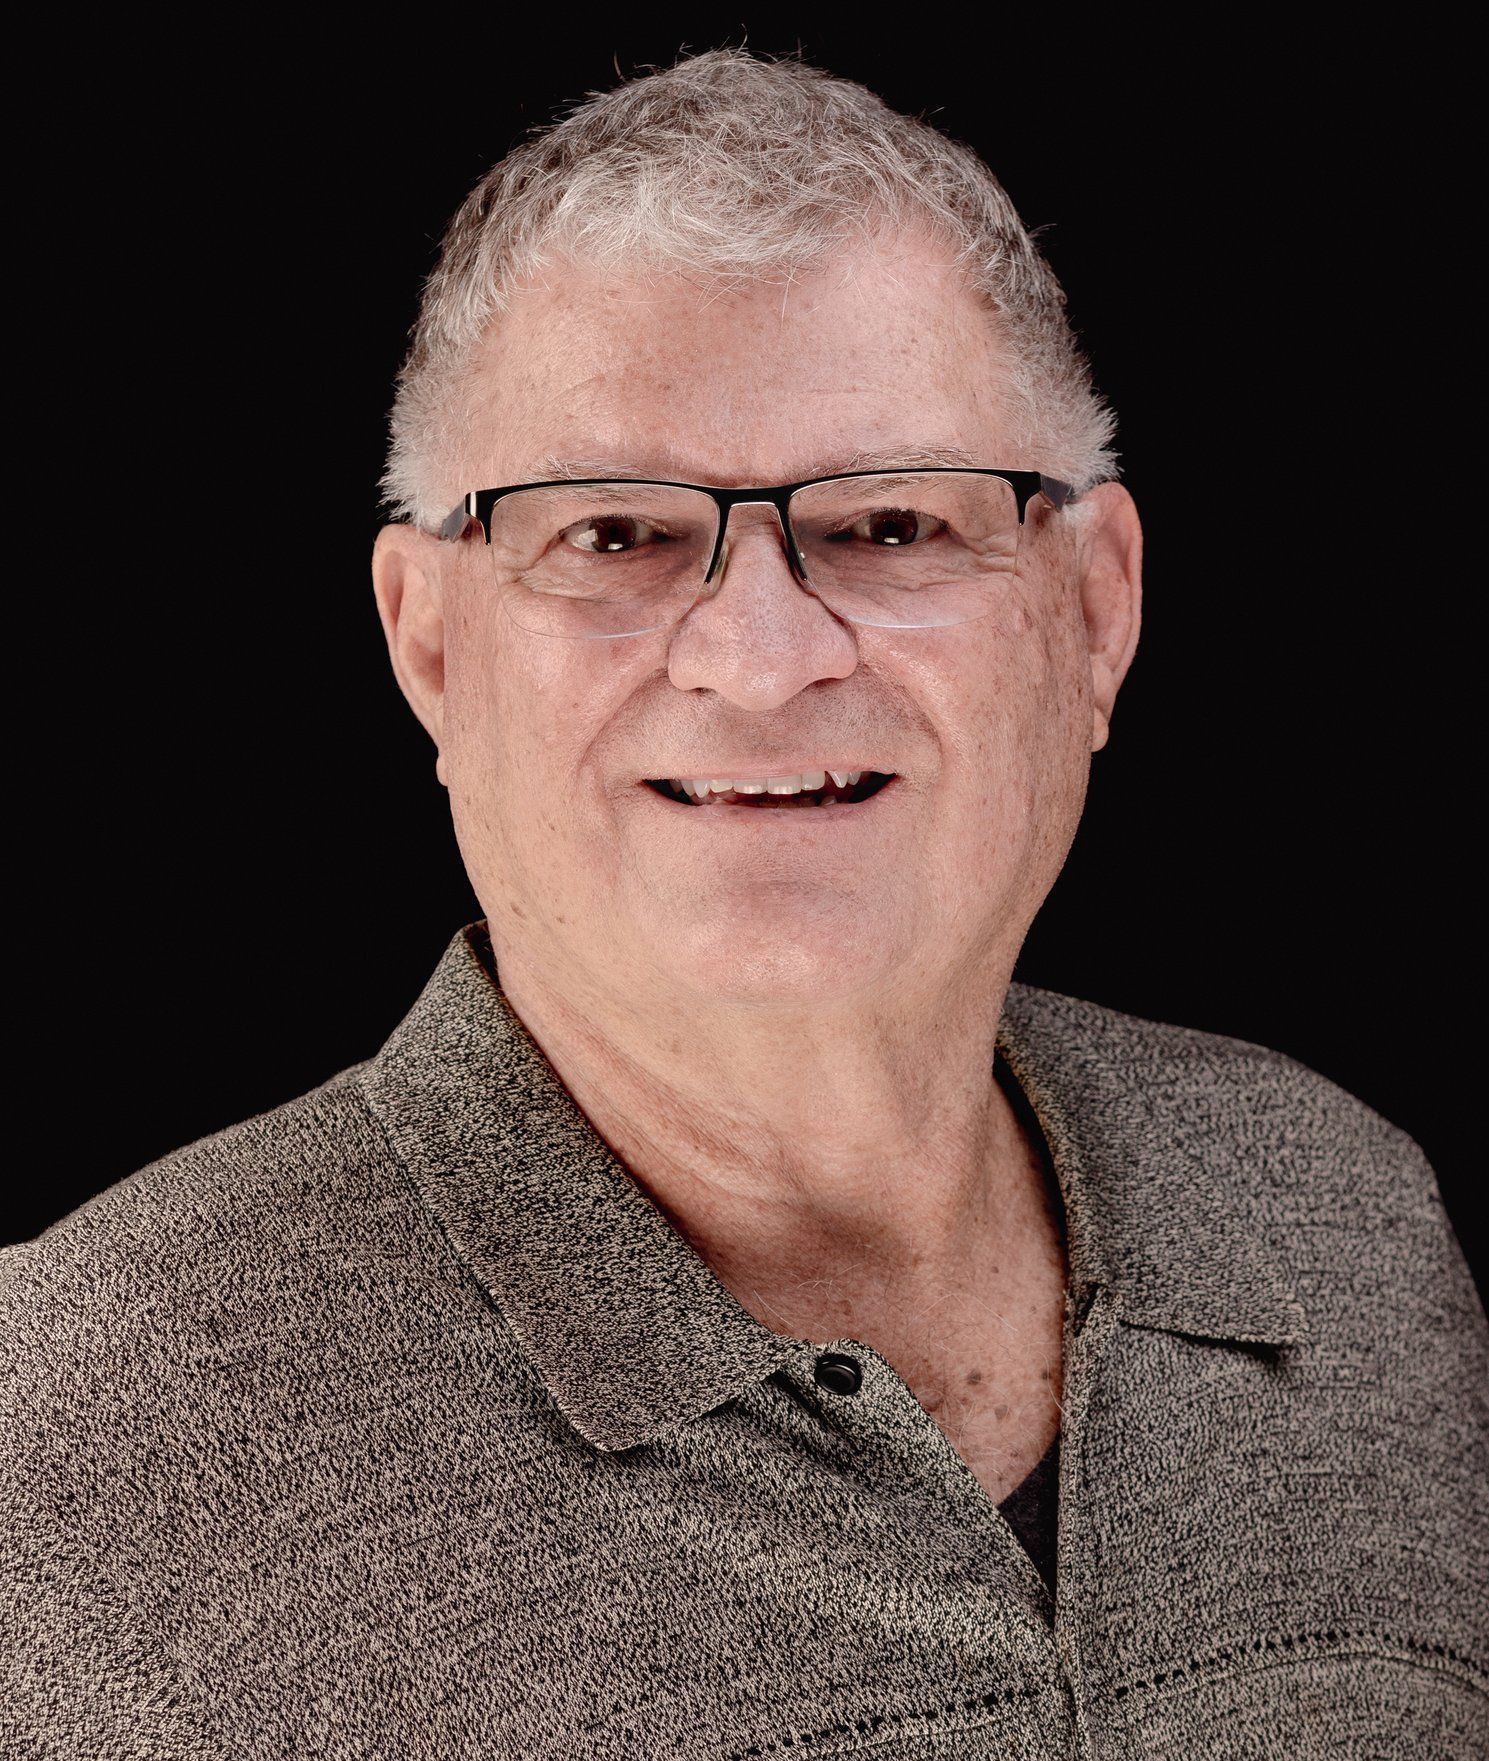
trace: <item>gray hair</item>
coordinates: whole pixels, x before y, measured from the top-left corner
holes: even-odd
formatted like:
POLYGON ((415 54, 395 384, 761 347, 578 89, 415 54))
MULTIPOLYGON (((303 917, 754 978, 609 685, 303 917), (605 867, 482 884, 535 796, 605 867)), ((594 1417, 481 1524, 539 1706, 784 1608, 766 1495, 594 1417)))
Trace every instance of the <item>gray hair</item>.
POLYGON ((449 479, 471 424, 466 385, 473 353, 521 286, 558 254, 624 274, 686 270, 740 287, 798 273, 883 229, 918 224, 944 242, 998 323, 1011 364, 1004 390, 1015 445, 1037 452, 1037 467, 1082 490, 1116 475, 1115 414, 1096 391, 1065 314, 1065 294, 990 168, 970 147, 890 108, 869 89, 789 57, 769 61, 728 46, 704 52, 587 98, 564 119, 537 130, 484 176, 453 216, 427 281, 390 415, 390 441, 381 486, 390 515, 432 532, 469 485, 449 479))

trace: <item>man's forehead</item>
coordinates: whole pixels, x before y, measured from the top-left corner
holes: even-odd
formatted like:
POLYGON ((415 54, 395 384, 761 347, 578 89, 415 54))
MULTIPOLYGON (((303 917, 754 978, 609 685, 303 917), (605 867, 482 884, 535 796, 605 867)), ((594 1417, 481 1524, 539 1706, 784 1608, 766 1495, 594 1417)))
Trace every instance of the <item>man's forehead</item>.
MULTIPOLYGON (((793 333, 792 347, 764 347, 746 326, 741 352, 676 353, 674 325, 642 321, 623 301, 619 328, 600 348, 582 327, 578 339, 547 327, 567 314, 575 293, 562 282, 525 292, 489 334, 468 382, 469 445, 488 460, 484 481, 490 484, 600 477, 656 478, 729 487, 897 467, 1015 466, 1021 461, 1002 456, 996 439, 1007 427, 1002 349, 985 310, 961 287, 931 286, 918 274, 907 283, 902 260, 888 263, 898 297, 868 298, 880 288, 851 288, 793 333)), ((608 325, 618 318, 611 285, 592 274, 595 286, 574 311, 582 319, 594 303, 608 325)), ((774 320, 782 304, 778 289, 740 291, 744 316, 758 306, 774 320)), ((731 304, 711 319, 722 338, 740 315, 731 304)), ((803 309, 794 285, 791 311, 803 309)))
MULTIPOLYGON (((724 470, 698 456, 666 447, 649 446, 638 450, 607 449, 603 451, 558 448, 529 460, 533 481, 614 477, 689 481, 725 487, 751 483, 753 474, 741 475, 732 460, 724 470)), ((787 481, 854 471, 919 467, 1006 465, 1006 461, 981 458, 956 444, 927 444, 907 439, 904 443, 838 447, 795 458, 787 481)))

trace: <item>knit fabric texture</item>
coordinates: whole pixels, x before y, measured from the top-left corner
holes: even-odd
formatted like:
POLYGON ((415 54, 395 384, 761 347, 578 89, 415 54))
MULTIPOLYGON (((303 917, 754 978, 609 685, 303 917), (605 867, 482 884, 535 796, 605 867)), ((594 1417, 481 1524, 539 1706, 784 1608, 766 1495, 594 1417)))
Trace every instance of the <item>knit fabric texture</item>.
POLYGON ((1427 1159, 1412 1138, 1332 1082, 1278 1051, 1014 982, 995 1043, 1042 1131, 1066 1210, 1069 1260, 1053 1594, 1010 1523, 872 1341, 775 1335, 737 1303, 594 1130, 504 996, 483 922, 456 933, 423 992, 378 1054, 300 1097, 153 1162, 0 1259, 0 1755, 104 1761, 436 1761, 736 1761, 765 1756, 920 1761, 1304 1761, 1372 1756, 1483 1761, 1489 1740, 1489 1327, 1427 1159), (859 1366, 855 1378, 814 1374, 826 1349, 859 1366))

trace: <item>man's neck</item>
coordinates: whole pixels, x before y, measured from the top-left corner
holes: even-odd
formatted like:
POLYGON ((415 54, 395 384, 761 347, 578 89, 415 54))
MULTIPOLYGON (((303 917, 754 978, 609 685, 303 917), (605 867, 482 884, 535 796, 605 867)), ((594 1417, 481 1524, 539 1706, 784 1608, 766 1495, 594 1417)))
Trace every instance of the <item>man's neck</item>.
POLYGON ((1000 1133, 980 1190, 980 1201, 964 1212, 958 1230, 932 1243, 916 1244, 897 1236, 894 1216, 865 1219, 858 1231, 829 1236, 803 1227, 800 1237, 773 1252, 736 1219, 720 1213, 704 1219, 682 1215, 654 1191, 653 1199, 745 1308, 775 1332, 821 1342, 854 1336, 905 1359, 933 1357, 949 1341, 985 1336, 1003 1314, 1013 1330, 1013 1316, 1067 1279, 1064 1216, 1057 1184, 1039 1130, 1023 1121, 1005 1099, 1007 1136, 1000 1133))
POLYGON ((909 1338, 924 1316, 943 1331, 1064 1249, 1058 1191, 1046 1177, 1044 1141, 1022 1095, 993 1051, 996 1021, 987 1018, 985 998, 1007 986, 965 981, 939 1004, 913 997, 894 1018, 861 1007, 840 1024, 840 1040, 809 1045, 813 1066, 794 1080, 780 1064, 785 1027, 760 1042, 767 1063, 746 1072, 708 1040, 708 1022, 654 1029, 628 998, 585 997, 581 1007, 553 977, 515 951, 498 955, 501 983, 510 1003, 590 1122, 660 1210, 746 1308, 772 1329, 798 1337, 840 1336, 860 1314, 909 1338))

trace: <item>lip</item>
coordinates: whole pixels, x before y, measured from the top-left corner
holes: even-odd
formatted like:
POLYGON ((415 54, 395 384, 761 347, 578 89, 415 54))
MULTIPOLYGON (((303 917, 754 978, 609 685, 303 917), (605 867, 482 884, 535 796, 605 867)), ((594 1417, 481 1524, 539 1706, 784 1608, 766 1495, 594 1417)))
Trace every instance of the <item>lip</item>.
POLYGON ((898 794, 899 774, 892 774, 889 781, 866 799, 858 802, 839 802, 807 808, 764 809, 739 803, 713 802, 702 806, 674 800, 643 781, 635 785, 660 806, 675 813, 718 820, 722 824, 738 824, 747 819, 780 822, 803 829, 815 822, 821 822, 824 828, 855 818, 868 820, 875 817, 873 809, 886 797, 898 794))
MULTIPOLYGON (((841 777, 847 777, 849 771, 857 771, 860 777, 898 777, 899 773, 891 770, 882 764, 797 764, 796 770, 757 771, 753 770, 728 770, 722 766, 716 770, 684 771, 661 771, 660 780, 667 783, 673 777, 727 777, 732 782, 772 782, 777 777, 808 777, 812 771, 822 771, 827 778, 836 770, 841 777)), ((637 782, 647 782, 656 778, 638 777, 637 782)))
MULTIPOLYGON (((767 782, 774 778, 786 778, 808 774, 815 771, 846 773, 851 771, 866 774, 898 775, 890 767, 877 764, 845 763, 821 764, 815 762, 780 765, 766 770, 758 770, 749 765, 739 767, 724 765, 711 768, 670 770, 658 774, 664 780, 672 778, 726 778, 732 781, 767 782)), ((648 779, 637 779, 644 783, 648 779)))

